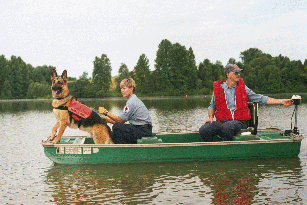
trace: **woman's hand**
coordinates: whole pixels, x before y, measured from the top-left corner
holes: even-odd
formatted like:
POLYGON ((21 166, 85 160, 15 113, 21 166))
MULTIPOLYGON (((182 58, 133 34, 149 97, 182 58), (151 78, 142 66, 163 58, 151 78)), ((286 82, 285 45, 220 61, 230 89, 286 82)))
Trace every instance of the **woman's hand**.
POLYGON ((99 107, 99 113, 104 114, 106 116, 108 112, 108 110, 103 107, 99 107))

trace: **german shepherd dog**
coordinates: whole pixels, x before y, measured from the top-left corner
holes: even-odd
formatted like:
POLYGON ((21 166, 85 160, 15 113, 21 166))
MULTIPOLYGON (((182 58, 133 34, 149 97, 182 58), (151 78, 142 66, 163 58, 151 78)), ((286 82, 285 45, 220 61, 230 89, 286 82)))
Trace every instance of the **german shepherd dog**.
POLYGON ((57 73, 55 69, 53 69, 51 78, 52 84, 51 89, 53 98, 55 98, 52 103, 53 111, 57 121, 52 129, 52 133, 48 140, 50 142, 55 144, 59 142, 67 126, 71 128, 78 129, 88 132, 88 137, 93 137, 95 144, 112 144, 110 128, 102 118, 98 114, 88 107, 73 98, 69 93, 67 85, 67 71, 65 70, 63 71, 62 76, 57 76, 57 73))

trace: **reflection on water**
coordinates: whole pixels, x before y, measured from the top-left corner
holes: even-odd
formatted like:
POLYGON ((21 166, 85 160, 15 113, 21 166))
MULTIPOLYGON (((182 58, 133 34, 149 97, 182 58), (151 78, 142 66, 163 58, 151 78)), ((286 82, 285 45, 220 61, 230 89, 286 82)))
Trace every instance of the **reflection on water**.
MULTIPOLYGON (((167 163, 137 164, 94 165, 82 165, 74 166, 53 164, 44 154, 40 141, 47 138, 55 121, 52 111, 51 100, 39 100, 35 101, 0 101, 0 129, 1 133, 0 154, 0 204, 86 204, 93 204, 97 203, 105 204, 254 204, 303 204, 307 199, 307 161, 306 138, 302 141, 301 152, 298 158, 286 159, 223 161, 211 162, 167 163)), ((210 96, 206 98, 147 98, 143 99, 153 119, 154 132, 171 131, 191 131, 198 130, 203 121, 207 119, 207 107, 210 101, 210 96)), ((283 129, 289 129, 291 124, 291 117, 294 107, 287 108, 279 106, 259 106, 259 128, 278 126, 283 129)), ((122 98, 109 99, 81 100, 87 105, 97 110, 99 106, 103 106, 117 115, 125 105, 126 100, 122 98)), ((299 109, 298 127, 303 135, 307 135, 305 123, 307 119, 307 104, 302 104, 299 109)), ((77 130, 67 129, 64 135, 84 135, 85 133, 77 130)))
POLYGON ((31 110, 42 110, 40 111, 47 110, 52 110, 52 106, 51 104, 52 100, 9 100, 5 101, 0 101, 0 113, 16 113, 31 110))
POLYGON ((231 203, 235 204, 268 203, 267 198, 272 202, 286 203, 297 202, 302 202, 302 198, 298 195, 297 190, 304 185, 300 179, 302 169, 298 158, 291 159, 240 161, 210 162, 180 163, 167 163, 112 165, 53 166, 47 173, 44 181, 52 190, 53 202, 64 203, 91 202, 96 202, 114 204, 136 204, 140 203, 157 204, 169 202, 171 203, 194 204, 202 203, 203 204, 227 204, 231 203), (287 194, 283 196, 279 196, 281 186, 287 194), (278 184, 278 188, 271 187, 274 184, 278 184))

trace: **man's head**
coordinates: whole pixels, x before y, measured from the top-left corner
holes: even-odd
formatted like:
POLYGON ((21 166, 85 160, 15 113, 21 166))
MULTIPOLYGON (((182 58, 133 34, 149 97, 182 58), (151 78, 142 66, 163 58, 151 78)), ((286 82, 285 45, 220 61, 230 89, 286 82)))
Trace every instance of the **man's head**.
POLYGON ((227 80, 227 81, 230 80, 230 82, 238 82, 240 77, 240 73, 242 69, 241 69, 235 64, 227 64, 225 68, 225 72, 227 80))
POLYGON ((225 68, 225 72, 226 74, 232 71, 232 72, 237 73, 239 73, 243 70, 241 69, 235 64, 227 64, 225 68))

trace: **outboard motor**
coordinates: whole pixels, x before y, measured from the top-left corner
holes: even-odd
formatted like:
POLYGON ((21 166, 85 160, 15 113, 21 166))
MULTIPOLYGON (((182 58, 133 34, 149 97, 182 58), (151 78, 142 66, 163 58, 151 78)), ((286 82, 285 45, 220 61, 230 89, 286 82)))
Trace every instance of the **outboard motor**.
MULTIPOLYGON (((297 95, 293 95, 292 98, 293 103, 295 106, 294 110, 295 116, 295 122, 293 132, 294 134, 299 135, 299 131, 297 125, 297 119, 298 109, 298 105, 302 104, 301 103, 301 96, 297 95)), ((292 126, 291 127, 292 129, 292 126)))
POLYGON ((297 95, 293 95, 292 97, 292 101, 295 106, 291 119, 291 130, 285 130, 285 135, 290 135, 292 133, 296 135, 299 135, 299 131, 297 125, 297 119, 298 109, 298 105, 302 104, 301 103, 301 96, 297 95), (292 123, 293 113, 295 116, 295 121, 293 131, 292 128, 292 123))

